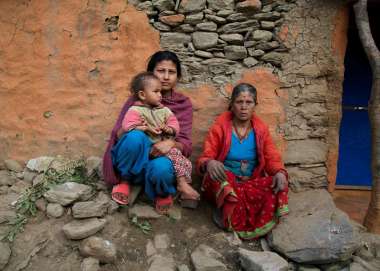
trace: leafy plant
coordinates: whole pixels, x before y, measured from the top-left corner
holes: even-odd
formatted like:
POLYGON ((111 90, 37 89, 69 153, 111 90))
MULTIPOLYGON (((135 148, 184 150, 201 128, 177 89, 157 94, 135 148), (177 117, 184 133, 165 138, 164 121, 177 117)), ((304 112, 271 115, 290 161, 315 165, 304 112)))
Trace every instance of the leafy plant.
POLYGON ((141 222, 139 222, 137 216, 133 216, 131 220, 131 223, 138 228, 145 234, 149 234, 152 230, 152 225, 148 222, 150 221, 145 220, 141 222))
POLYGON ((25 190, 16 202, 16 218, 8 221, 8 225, 11 226, 7 233, 0 239, 12 242, 14 241, 16 235, 23 230, 25 224, 27 223, 28 217, 36 215, 37 211, 36 201, 44 196, 43 194, 55 185, 67 182, 73 182, 85 184, 94 187, 95 185, 94 179, 96 174, 95 173, 90 176, 86 176, 86 164, 84 159, 75 160, 63 159, 58 160, 53 160, 50 164, 48 168, 43 174, 42 180, 37 184, 34 185, 25 190), (60 165, 54 165, 55 162, 60 165))

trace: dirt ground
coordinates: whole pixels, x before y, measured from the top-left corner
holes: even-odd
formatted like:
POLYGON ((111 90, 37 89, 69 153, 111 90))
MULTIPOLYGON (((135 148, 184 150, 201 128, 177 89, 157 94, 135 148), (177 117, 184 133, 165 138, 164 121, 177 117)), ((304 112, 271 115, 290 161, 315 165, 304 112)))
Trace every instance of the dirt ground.
MULTIPOLYGON (((206 244, 223 254, 225 263, 229 270, 240 270, 236 260, 237 247, 229 242, 226 237, 233 235, 222 231, 215 226, 211 219, 212 207, 207 203, 201 202, 197 210, 181 209, 181 219, 177 220, 165 216, 160 218, 148 220, 152 226, 152 231, 145 235, 138 227, 132 225, 128 216, 128 207, 119 208, 116 213, 106 216, 107 224, 103 230, 95 234, 114 243, 118 251, 118 261, 114 264, 105 264, 101 266, 101 271, 139 271, 148 270, 146 247, 148 240, 152 240, 156 234, 167 233, 170 237, 170 246, 169 250, 173 255, 177 265, 185 264, 191 267, 190 254, 199 244, 206 244)), ((11 246, 12 250, 12 255, 4 271, 13 271, 26 270, 33 271, 50 270, 59 271, 80 270, 80 266, 83 259, 79 252, 80 241, 69 240, 63 235, 62 226, 73 219, 70 213, 70 208, 66 208, 65 215, 59 218, 48 218, 45 213, 39 211, 36 216, 30 219, 23 232, 19 234, 11 246)), ((18 194, 10 193, 0 196, 0 210, 10 210, 9 205, 17 199, 18 194)), ((253 250, 260 250, 259 241, 243 242, 241 246, 253 250)), ((0 235, 9 227, 0 223, 0 235)), ((145 202, 144 198, 140 196, 135 204, 145 202)))

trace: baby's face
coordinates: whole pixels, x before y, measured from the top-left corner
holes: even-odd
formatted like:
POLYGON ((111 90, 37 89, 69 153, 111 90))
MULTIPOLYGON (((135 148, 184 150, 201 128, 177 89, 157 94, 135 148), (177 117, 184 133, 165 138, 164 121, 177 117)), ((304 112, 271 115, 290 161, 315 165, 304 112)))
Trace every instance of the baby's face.
POLYGON ((145 84, 144 93, 145 98, 144 101, 145 103, 151 106, 156 106, 160 105, 162 97, 161 90, 161 83, 159 80, 155 79, 151 79, 145 84))

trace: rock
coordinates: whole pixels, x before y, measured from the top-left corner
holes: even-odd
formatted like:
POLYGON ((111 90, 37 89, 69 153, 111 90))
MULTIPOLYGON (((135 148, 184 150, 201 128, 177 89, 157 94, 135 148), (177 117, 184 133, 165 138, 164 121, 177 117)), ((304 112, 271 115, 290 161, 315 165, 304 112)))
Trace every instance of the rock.
POLYGON ((82 218, 99 217, 103 217, 107 212, 110 200, 109 199, 103 192, 100 192, 96 200, 92 201, 81 202, 77 202, 73 205, 72 209, 72 213, 74 218, 82 218))
POLYGON ((307 140, 292 140, 288 142, 288 147, 284 157, 285 163, 290 164, 309 164, 322 163, 326 161, 327 149, 327 144, 319 140, 313 139, 309 139, 307 140))
POLYGON ((10 186, 14 184, 17 180, 17 179, 10 175, 8 171, 6 170, 0 170, 0 186, 10 186))
POLYGON ((360 264, 361 263, 354 262, 350 264, 349 270, 352 271, 367 271, 370 269, 368 269, 360 264))
POLYGON ((273 52, 271 52, 266 54, 260 59, 263 61, 268 62, 276 66, 280 66, 282 63, 285 56, 283 53, 273 52))
POLYGON ((91 156, 86 159, 86 170, 87 176, 91 176, 96 174, 100 176, 99 173, 102 166, 102 160, 100 157, 92 156, 91 156))
POLYGON ((226 20, 225 18, 214 15, 210 15, 208 14, 204 16, 206 17, 205 18, 209 20, 210 21, 215 22, 217 24, 223 24, 227 21, 226 20))
POLYGON ((199 12, 201 13, 190 14, 192 15, 187 15, 184 22, 187 24, 191 24, 194 25, 198 23, 201 23, 203 19, 204 15, 203 12, 199 12))
POLYGON ((317 267, 310 265, 299 265, 297 271, 319 271, 321 270, 317 267))
POLYGON ((8 159, 4 161, 5 167, 9 170, 15 172, 22 172, 23 170, 23 168, 16 160, 8 159))
POLYGON ((233 232, 229 233, 225 233, 225 235, 224 235, 226 239, 230 245, 231 246, 238 246, 242 245, 242 241, 239 237, 236 232, 233 232))
POLYGON ((0 270, 4 270, 3 269, 7 264, 11 255, 11 249, 8 243, 2 242, 0 240, 0 270))
POLYGON ((177 26, 181 24, 184 21, 185 17, 183 14, 175 14, 177 15, 161 16, 159 17, 159 21, 165 24, 172 26, 177 26))
POLYGON ((247 57, 249 58, 245 58, 243 61, 244 64, 249 68, 253 67, 254 66, 260 62, 258 61, 254 58, 252 57, 247 57))
POLYGON ((171 27, 163 23, 159 22, 154 22, 153 25, 157 30, 162 31, 171 31, 171 27))
POLYGON ((117 250, 115 245, 111 242, 107 240, 105 240, 99 237, 92 236, 82 241, 79 247, 79 250, 82 256, 89 256, 97 259, 102 263, 112 263, 116 261, 117 255, 117 250))
POLYGON ((89 257, 84 259, 83 260, 81 266, 81 271, 99 271, 100 269, 99 260, 95 258, 89 257))
POLYGON ((230 15, 226 18, 228 20, 226 21, 233 22, 243 22, 249 19, 251 16, 247 15, 249 14, 241 13, 234 13, 230 15))
POLYGON ((35 172, 29 171, 27 168, 24 172, 24 178, 23 178, 25 182, 32 183, 33 179, 37 176, 37 173, 35 172))
POLYGON ((335 207, 330 194, 326 190, 320 189, 318 190, 312 190, 300 193, 291 193, 289 197, 289 204, 290 214, 281 221, 272 231, 268 236, 269 245, 275 250, 295 262, 306 264, 317 264, 330 263, 338 261, 344 261, 350 258, 353 252, 358 248, 359 242, 358 236, 347 215, 335 207))
POLYGON ((207 0, 208 5, 208 9, 209 8, 216 11, 223 10, 233 10, 234 8, 234 0, 207 0))
POLYGON ((10 221, 16 218, 16 213, 13 211, 0 210, 0 224, 10 221))
POLYGON ((131 217, 137 216, 137 218, 158 218, 162 216, 156 212, 153 207, 152 207, 148 205, 137 205, 137 204, 131 208, 129 208, 128 212, 128 216, 131 217))
POLYGON ((107 208, 107 213, 110 214, 114 214, 119 208, 119 206, 115 201, 111 200, 109 203, 109 204, 107 208))
POLYGON ((265 30, 271 30, 275 27, 275 23, 270 21, 261 21, 260 24, 261 24, 261 28, 265 30))
POLYGON ((54 203, 49 203, 46 208, 46 210, 48 217, 58 218, 61 217, 64 213, 64 209, 60 204, 54 203))
POLYGON ((254 15, 254 18, 261 21, 275 21, 281 18, 281 14, 279 12, 273 11, 275 12, 259 13, 254 15))
POLYGON ((0 186, 0 195, 3 195, 8 193, 9 189, 9 187, 7 186, 0 186))
POLYGON ((279 47, 279 43, 276 41, 273 41, 269 42, 261 42, 256 45, 256 49, 260 50, 267 51, 275 49, 279 47))
POLYGON ((233 44, 238 45, 243 43, 244 37, 240 34, 222 34, 224 35, 220 35, 220 38, 225 41, 231 44, 233 44))
POLYGON ((63 226, 63 231, 65 234, 67 238, 75 240, 83 239, 92 235, 104 228, 104 227, 106 223, 106 219, 105 219, 89 218, 91 219, 75 220, 63 226))
POLYGON ((137 10, 142 11, 153 11, 153 5, 151 1, 146 1, 139 3, 136 8, 137 10))
POLYGON ((266 53, 262 50, 257 50, 253 48, 249 48, 248 50, 248 54, 253 57, 260 57, 264 55, 266 53))
POLYGON ((245 47, 243 46, 229 45, 231 46, 228 46, 224 47, 224 50, 226 58, 232 60, 238 60, 243 59, 247 57, 247 51, 245 47))
POLYGON ((195 271, 220 271, 227 270, 227 268, 220 260, 223 256, 218 252, 214 250, 214 249, 203 244, 200 244, 191 254, 191 261, 195 269, 195 271))
POLYGON ((172 254, 162 255, 157 254, 157 255, 152 256, 151 261, 150 267, 149 267, 148 271, 176 271, 175 264, 172 254))
POLYGON ((218 38, 218 34, 210 32, 196 32, 192 33, 192 41, 196 49, 201 49, 199 50, 211 48, 217 45, 218 38))
POLYGON ((238 2, 236 5, 236 10, 240 12, 244 12, 251 13, 257 12, 261 10, 261 1, 259 0, 244 0, 246 1, 238 2))
POLYGON ((222 17, 226 17, 231 16, 229 15, 236 13, 231 9, 225 9, 227 10, 222 10, 218 11, 216 15, 222 17))
POLYGON ((288 262, 277 254, 272 252, 266 252, 268 251, 263 252, 251 251, 241 248, 238 249, 239 257, 240 264, 243 269, 247 271, 288 271, 288 262))
POLYGON ((182 24, 177 28, 176 29, 177 31, 181 31, 186 33, 190 33, 194 32, 194 27, 189 24, 182 24))
POLYGON ((155 254, 157 254, 157 251, 155 247, 154 246, 153 242, 150 240, 148 240, 146 247, 146 254, 149 258, 150 257, 155 254))
POLYGON ((214 57, 220 58, 224 58, 225 56, 226 55, 222 52, 215 52, 213 53, 214 57))
POLYGON ((193 53, 197 56, 205 58, 212 58, 215 56, 212 53, 204 51, 198 50, 197 50, 193 53))
POLYGON ((177 271, 190 271, 189 267, 187 265, 183 264, 182 264, 178 266, 177 267, 177 271))
POLYGON ((62 184, 51 187, 47 192, 45 192, 44 196, 49 202, 54 203, 58 203, 63 206, 67 206, 77 200, 85 200, 89 199, 92 195, 92 189, 90 186, 82 184, 71 182, 67 182, 62 184))
POLYGON ((200 31, 204 31, 211 32, 216 31, 217 27, 216 23, 212 22, 201 22, 203 23, 198 23, 195 28, 195 30, 200 31))
POLYGON ((159 10, 161 12, 167 10, 173 10, 175 6, 175 2, 172 0, 152 0, 152 2, 153 6, 159 10))
POLYGON ((15 193, 20 194, 27 190, 30 186, 29 184, 23 181, 17 181, 17 182, 13 184, 10 188, 10 191, 13 191, 15 193))
POLYGON ((156 234, 154 238, 154 247, 158 250, 165 250, 169 247, 170 243, 170 239, 168 235, 169 234, 156 234))
POLYGON ((206 5, 206 0, 182 0, 179 7, 179 12, 182 13, 189 13, 202 11, 205 9, 206 5))
POLYGON ((44 174, 40 174, 38 175, 33 179, 32 184, 34 186, 36 186, 44 181, 44 174))
POLYGON ((239 22, 235 22, 227 24, 223 26, 218 29, 218 33, 224 34, 239 33, 245 32, 258 29, 259 28, 259 24, 257 20, 247 20, 249 21, 239 22))
POLYGON ((186 44, 190 42, 191 41, 191 37, 190 36, 183 33, 169 32, 171 33, 161 33, 161 44, 163 44, 163 46, 171 46, 181 44, 186 44))
POLYGON ((43 212, 45 212, 47 207, 47 201, 43 198, 41 198, 35 201, 35 202, 37 209, 43 212))
POLYGON ((268 41, 272 40, 273 36, 272 32, 264 30, 255 30, 253 33, 253 39, 259 41, 268 41))
POLYGON ((30 170, 32 171, 36 171, 40 173, 45 172, 49 167, 55 158, 54 157, 42 156, 37 158, 29 160, 27 163, 26 167, 30 170))

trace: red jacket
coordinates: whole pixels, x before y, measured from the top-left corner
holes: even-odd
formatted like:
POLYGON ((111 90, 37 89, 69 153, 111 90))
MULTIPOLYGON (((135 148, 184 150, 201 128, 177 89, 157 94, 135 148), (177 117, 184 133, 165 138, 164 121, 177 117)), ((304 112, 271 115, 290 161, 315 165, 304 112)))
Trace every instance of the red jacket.
MULTIPOLYGON (((217 160, 223 163, 231 147, 232 123, 232 113, 228 111, 223 113, 219 116, 218 116, 213 125, 210 129, 204 143, 204 150, 203 152, 197 161, 197 170, 199 174, 204 174, 206 170, 206 165, 209 160, 217 160)), ((251 121, 252 126, 255 133, 257 148, 258 162, 259 162, 257 167, 253 172, 252 177, 255 178, 267 175, 274 176, 278 171, 282 171, 287 175, 285 168, 280 155, 275 146, 270 135, 267 125, 254 114, 253 115, 251 121)))

